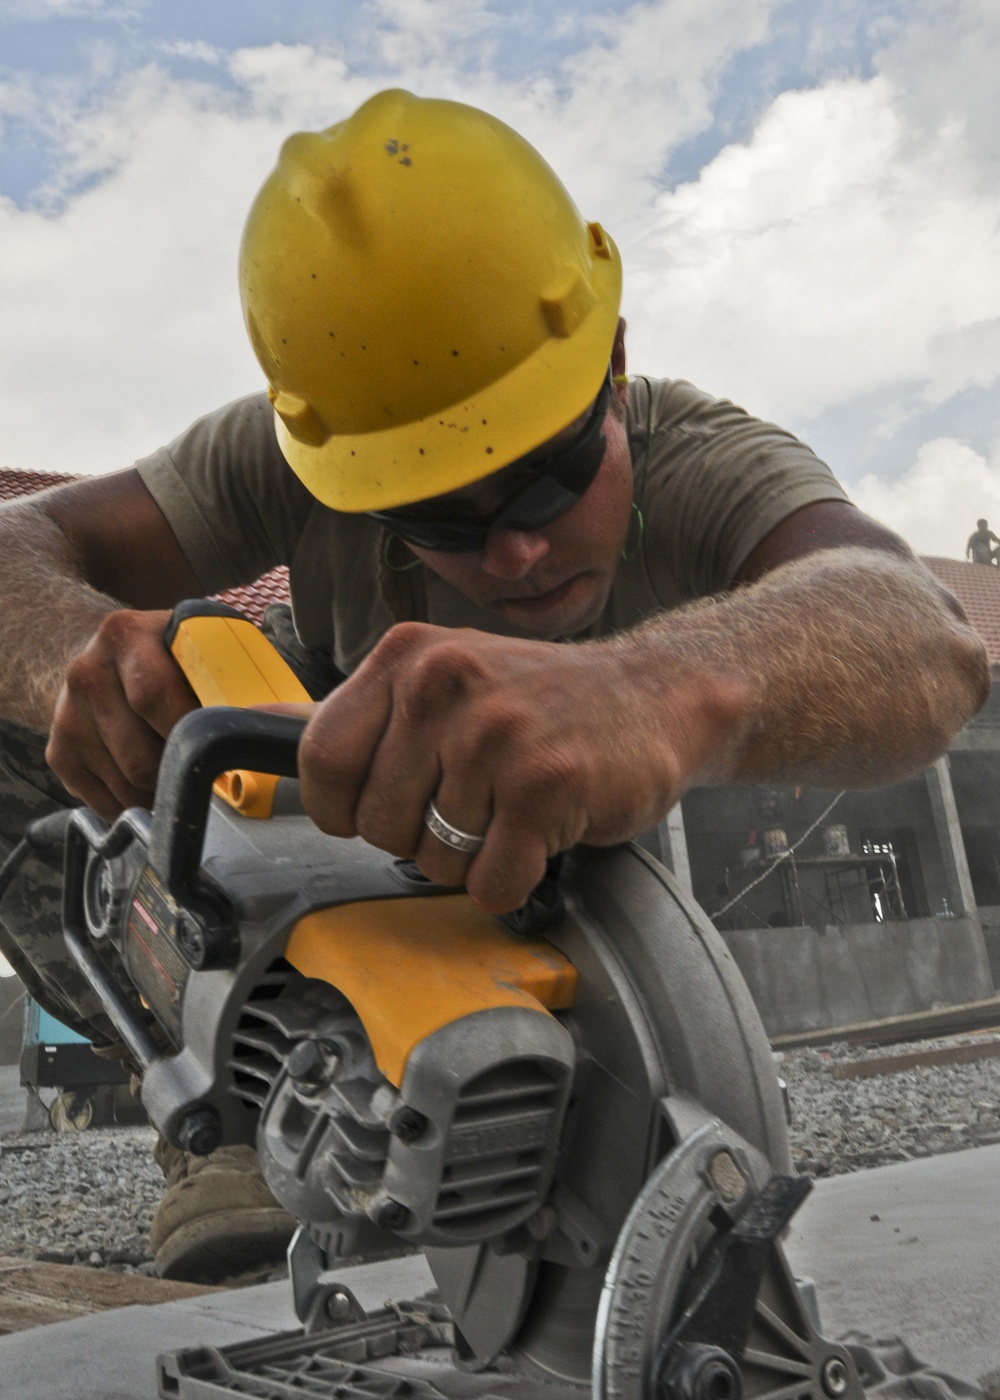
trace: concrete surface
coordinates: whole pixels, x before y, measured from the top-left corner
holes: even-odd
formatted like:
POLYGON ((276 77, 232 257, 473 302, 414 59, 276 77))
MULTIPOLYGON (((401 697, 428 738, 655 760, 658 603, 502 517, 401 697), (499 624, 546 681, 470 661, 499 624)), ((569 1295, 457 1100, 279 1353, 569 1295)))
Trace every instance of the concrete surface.
MULTIPOLYGON (((883 1338, 900 1334, 922 1360, 971 1382, 1000 1366, 1000 1206, 997 1201, 1000 1149, 996 1146, 822 1181, 803 1207, 788 1246, 793 1266, 816 1281, 825 1332, 836 1336, 852 1328, 883 1338)), ((204 1343, 222 1345, 296 1326, 287 1283, 281 1283, 146 1308, 132 1307, 0 1338, 0 1395, 26 1400, 156 1400, 155 1355, 204 1343)), ((343 1272, 343 1277, 366 1308, 378 1307, 390 1297, 414 1297, 431 1285, 423 1259, 413 1257, 343 1272)))
MULTIPOLYGON (((298 1327, 292 1306, 290 1284, 283 1282, 149 1307, 132 1307, 0 1337, 0 1396, 28 1400, 157 1400, 155 1359, 159 1353, 201 1345, 223 1346, 298 1327)), ((434 1285, 423 1257, 413 1256, 382 1264, 364 1265, 344 1272, 344 1277, 366 1310, 381 1308, 390 1297, 415 1297, 434 1285)))
POLYGON ((817 1286, 823 1327, 832 1336, 854 1329, 881 1336, 900 1335, 920 1359, 971 1382, 1000 1367, 1000 1145, 884 1167, 820 1182, 795 1219, 786 1249, 797 1273, 813 1278, 817 1286))

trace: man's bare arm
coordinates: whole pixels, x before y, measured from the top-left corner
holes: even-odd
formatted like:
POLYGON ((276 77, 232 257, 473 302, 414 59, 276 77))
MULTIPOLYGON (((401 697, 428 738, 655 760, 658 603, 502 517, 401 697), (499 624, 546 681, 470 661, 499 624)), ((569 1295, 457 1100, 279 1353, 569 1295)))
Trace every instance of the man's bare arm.
POLYGON ((602 642, 568 647, 404 623, 391 631, 354 675, 314 714, 299 751, 304 800, 313 820, 335 835, 355 834, 417 863, 428 876, 443 883, 465 883, 477 901, 497 912, 518 907, 541 876, 547 857, 580 841, 606 845, 629 838, 657 822, 694 782, 806 781, 822 785, 873 786, 901 779, 935 758, 985 699, 990 681, 984 649, 957 607, 897 538, 849 507, 809 507, 770 536, 743 569, 746 583, 724 597, 658 617, 630 633, 602 642), (428 833, 422 815, 431 795, 445 819, 465 832, 486 832, 484 847, 470 862, 428 833))
MULTIPOLYGON (((954 734, 984 702, 991 686, 986 651, 956 598, 934 578, 900 537, 846 502, 823 502, 804 508, 780 524, 747 559, 736 581, 741 584, 768 583, 753 599, 754 608, 762 604, 770 626, 783 629, 784 644, 765 674, 779 696, 789 694, 785 666, 799 673, 796 656, 800 640, 784 622, 796 596, 795 624, 804 627, 803 644, 816 648, 823 672, 804 700, 825 738, 834 739, 838 714, 861 720, 860 740, 867 722, 873 732, 866 750, 850 742, 850 753, 822 744, 831 776, 841 762, 857 774, 844 773, 845 786, 870 786, 894 780, 913 743, 911 772, 941 754, 954 734), (882 752, 890 771, 883 779, 872 766, 882 752), (898 734, 897 756, 885 749, 887 737, 898 734), (794 563, 802 574, 774 572, 794 563), (921 755, 919 736, 924 734, 928 749, 921 755)), ((818 735, 802 714, 796 714, 782 727, 818 750, 818 735)), ((743 589, 733 593, 733 623, 748 601, 743 589)), ((744 639, 741 655, 752 654, 744 639)))
POLYGON ((148 799, 163 737, 194 700, 160 641, 166 608, 201 590, 166 521, 134 470, 65 485, 0 507, 0 655, 0 712, 43 733, 53 729, 49 760, 70 788, 108 816, 127 803, 148 799))
POLYGON ((799 781, 821 786, 873 787, 900 780, 932 762, 985 700, 989 689, 989 669, 983 645, 966 621, 958 604, 918 562, 877 549, 827 549, 784 564, 734 593, 654 622, 619 643, 631 666, 672 667, 730 679, 742 688, 744 718, 699 774, 698 781, 739 782, 799 781))

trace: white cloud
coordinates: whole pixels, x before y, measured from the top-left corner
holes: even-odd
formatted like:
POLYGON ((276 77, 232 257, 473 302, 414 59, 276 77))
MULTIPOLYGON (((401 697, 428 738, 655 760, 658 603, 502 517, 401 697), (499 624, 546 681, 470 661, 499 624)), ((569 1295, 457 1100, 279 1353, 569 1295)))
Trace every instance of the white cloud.
POLYGON ((176 79, 155 64, 105 85, 84 101, 78 88, 17 89, 22 116, 34 102, 35 118, 59 144, 63 160, 36 208, 25 209, 0 198, 0 291, 5 329, 0 395, 0 465, 97 472, 127 463, 178 432, 193 416, 262 383, 242 330, 235 279, 236 252, 245 212, 289 131, 338 121, 380 86, 395 85, 476 102, 515 124, 553 160, 586 213, 626 232, 640 228, 654 180, 672 143, 708 120, 719 71, 735 50, 759 38, 775 0, 661 0, 635 6, 618 21, 604 20, 590 46, 566 65, 562 87, 545 78, 503 79, 483 65, 488 52, 475 37, 500 25, 500 11, 488 11, 477 1, 381 0, 372 9, 373 66, 362 75, 340 55, 303 45, 275 44, 236 52, 225 60, 234 87, 176 79), (665 46, 670 32, 683 35, 684 45, 665 46))
POLYGON ((648 236, 651 207, 671 150, 710 126, 721 75, 736 54, 763 41, 780 0, 665 0, 633 6, 621 19, 594 21, 594 40, 566 62, 563 82, 537 82, 512 103, 509 96, 496 110, 535 143, 557 169, 588 217, 604 221, 632 265, 638 261, 640 246, 648 236))
POLYGON ((201 41, 180 40, 158 45, 158 50, 168 56, 174 56, 191 61, 204 63, 213 66, 220 66, 225 60, 226 52, 217 46, 201 41))
POLYGON ((986 516, 1000 534, 1000 439, 986 456, 955 438, 939 438, 923 444, 909 470, 890 483, 871 475, 864 476, 851 491, 852 498, 859 507, 900 533, 918 553, 956 558, 964 557, 965 545, 979 517, 986 516))
MULTIPOLYGON (((279 139, 296 129, 330 125, 342 119, 382 84, 367 77, 352 76, 346 63, 341 57, 318 51, 310 46, 275 43, 267 46, 237 50, 228 60, 227 69, 248 97, 248 112, 273 124, 279 139)), ((269 169, 277 153, 275 148, 264 153, 263 171, 269 169)))
POLYGON ((373 38, 383 63, 391 72, 426 72, 430 78, 442 70, 449 76, 468 63, 481 69, 487 68, 491 57, 490 38, 498 33, 502 22, 497 12, 491 10, 484 0, 371 0, 367 8, 373 24, 373 38))
POLYGON ((883 74, 868 80, 841 80, 807 92, 785 92, 772 104, 747 146, 729 146, 703 171, 699 180, 657 200, 657 236, 645 245, 631 288, 647 326, 637 339, 644 360, 661 372, 683 373, 777 418, 805 419, 856 396, 910 380, 935 382, 930 396, 992 381, 997 355, 988 331, 968 333, 971 326, 1000 316, 1000 169, 978 159, 959 123, 944 121, 915 146, 903 117, 909 95, 883 74))
MULTIPOLYGON (((810 91, 786 91, 769 105, 746 144, 725 147, 695 182, 664 193, 661 175, 673 150, 709 127, 729 61, 765 38, 787 0, 647 0, 617 14, 566 12, 575 51, 560 62, 500 64, 519 17, 489 0, 373 0, 361 9, 350 53, 282 42, 234 52, 185 43, 176 51, 205 61, 204 82, 180 81, 155 65, 86 90, 66 83, 0 85, 0 111, 35 123, 59 149, 62 159, 35 209, 0 200, 0 290, 6 336, 0 387, 0 464, 100 471, 154 447, 200 411, 261 382, 241 329, 235 283, 235 253, 246 208, 289 131, 339 121, 377 88, 392 85, 478 103, 520 129, 554 164, 587 217, 601 219, 623 250, 633 367, 687 377, 791 425, 879 392, 896 406, 884 432, 971 386, 990 386, 1000 372, 1000 169, 992 111, 1000 22, 989 0, 949 0, 947 7, 908 6, 868 79, 833 79, 810 91)), ((560 12, 548 8, 530 23, 560 32, 560 12)))
MULTIPOLYGON (((961 168, 974 185, 982 181, 995 189, 1000 146, 997 121, 996 76, 1000 60, 1000 18, 994 0, 919 0, 907 14, 907 22, 879 56, 880 69, 891 79, 900 95, 899 109, 908 130, 909 144, 915 149, 935 144, 938 131, 948 130, 969 153, 961 168)), ((943 167, 945 182, 950 184, 957 172, 943 167)))
POLYGON ((924 396, 929 403, 940 404, 968 387, 988 387, 1000 378, 1000 316, 987 320, 973 321, 955 330, 932 337, 928 343, 928 368, 931 374, 924 396))
POLYGON ((212 92, 167 81, 156 69, 147 69, 76 125, 70 170, 76 179, 91 171, 112 171, 52 215, 0 201, 0 296, 5 308, 5 349, 0 404, 0 461, 7 465, 100 472, 123 464, 178 430, 193 413, 259 382, 242 330, 235 283, 236 250, 244 212, 277 144, 269 124, 250 117, 237 124, 212 92))

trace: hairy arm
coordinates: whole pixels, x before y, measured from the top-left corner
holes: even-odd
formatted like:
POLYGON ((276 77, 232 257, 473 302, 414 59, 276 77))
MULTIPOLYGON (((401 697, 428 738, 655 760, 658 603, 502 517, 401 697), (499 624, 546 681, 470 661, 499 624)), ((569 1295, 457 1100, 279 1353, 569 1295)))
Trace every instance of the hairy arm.
POLYGON ((89 585, 80 573, 79 563, 68 538, 39 502, 29 499, 7 503, 0 511, 0 592, 4 600, 0 615, 0 653, 4 658, 0 674, 0 713, 38 731, 48 732, 69 661, 80 651, 108 613, 118 606, 115 600, 89 585))
POLYGON ((819 786, 877 786, 902 779, 940 756, 953 736, 982 705, 989 690, 989 670, 982 644, 968 625, 958 606, 915 559, 884 550, 857 547, 822 550, 782 564, 732 593, 654 621, 615 643, 629 672, 665 675, 667 694, 680 674, 714 676, 720 688, 730 685, 740 690, 740 717, 692 781, 737 782, 800 781, 819 786))
POLYGON ((107 817, 133 802, 149 801, 164 735, 195 700, 161 642, 168 607, 201 590, 170 528, 136 472, 129 471, 67 485, 0 507, 0 655, 0 712, 50 737, 48 760, 67 786, 107 817))
MULTIPOLYGON (((953 736, 984 703, 991 684, 986 650, 954 596, 933 578, 901 538, 848 503, 832 501, 808 506, 788 518, 760 544, 741 568, 737 589, 724 600, 728 609, 703 639, 694 627, 691 642, 733 657, 750 685, 751 707, 762 711, 735 758, 735 781, 778 781, 782 776, 819 785, 875 786, 901 779, 941 755, 953 736)), ((673 615, 684 629, 689 614, 673 615)))

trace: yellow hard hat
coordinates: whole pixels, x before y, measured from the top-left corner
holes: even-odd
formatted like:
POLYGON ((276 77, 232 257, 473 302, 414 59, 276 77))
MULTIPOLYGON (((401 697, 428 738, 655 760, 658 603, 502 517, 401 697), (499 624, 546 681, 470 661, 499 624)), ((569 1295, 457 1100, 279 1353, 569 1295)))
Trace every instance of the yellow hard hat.
POLYGON ((349 118, 325 131, 291 136, 250 212, 241 247, 240 280, 244 313, 254 349, 267 377, 280 447, 295 473, 319 500, 341 511, 383 510, 461 488, 530 451, 578 417, 595 397, 606 372, 617 323, 622 274, 617 249, 598 224, 585 222, 551 168, 528 143, 502 122, 472 107, 393 90, 377 94, 349 118))

